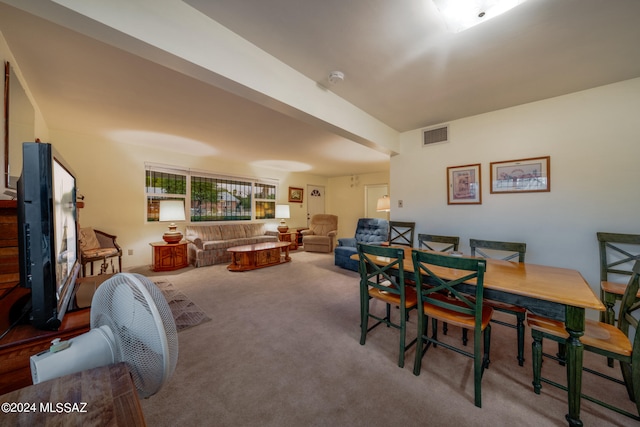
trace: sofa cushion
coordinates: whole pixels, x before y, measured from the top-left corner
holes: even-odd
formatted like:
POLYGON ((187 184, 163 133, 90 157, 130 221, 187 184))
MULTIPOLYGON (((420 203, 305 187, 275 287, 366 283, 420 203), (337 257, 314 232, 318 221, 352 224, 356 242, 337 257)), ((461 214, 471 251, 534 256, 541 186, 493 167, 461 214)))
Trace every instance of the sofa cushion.
POLYGON ((225 241, 223 240, 216 240, 214 241, 207 241, 203 242, 202 249, 207 250, 215 249, 220 248, 224 248, 225 246, 225 241))
POLYGON ((203 241, 210 241, 223 240, 221 229, 220 225, 193 225, 191 226, 187 226, 185 234, 192 239, 199 238, 203 241))
POLYGON ((385 242, 388 238, 388 221, 383 219, 371 218, 361 218, 359 220, 355 235, 356 242, 366 243, 379 242, 385 242))
POLYGON ((222 240, 226 240, 244 238, 246 237, 245 229, 243 224, 226 224, 221 228, 222 236, 222 240))
POLYGON ((357 250, 356 247, 344 246, 337 246, 334 251, 334 265, 357 272, 359 269, 359 261, 351 259, 351 255, 357 254, 357 250))
POLYGON ((358 221, 354 238, 342 238, 338 240, 339 245, 334 249, 334 264, 343 268, 355 271, 358 271, 359 265, 358 261, 349 258, 358 252, 356 246, 357 242, 373 245, 379 245, 383 242, 387 241, 388 237, 389 224, 386 219, 372 218, 360 218, 358 221))
POLYGON ((79 239, 80 249, 85 252, 89 250, 96 249, 100 249, 100 244, 95 233, 94 229, 90 227, 80 229, 80 237, 79 239))
POLYGON ((245 235, 246 237, 250 237, 261 236, 265 234, 265 227, 264 223, 252 223, 248 224, 243 224, 245 231, 245 235))
POLYGON ((355 249, 357 242, 358 241, 354 238, 342 238, 338 239, 338 246, 354 247, 355 249))

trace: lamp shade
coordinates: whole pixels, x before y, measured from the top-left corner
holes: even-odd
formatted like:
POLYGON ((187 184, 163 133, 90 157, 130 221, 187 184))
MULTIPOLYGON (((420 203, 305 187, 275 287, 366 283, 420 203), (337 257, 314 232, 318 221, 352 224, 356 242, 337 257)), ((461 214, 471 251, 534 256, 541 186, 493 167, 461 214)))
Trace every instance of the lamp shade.
POLYGON ((181 232, 177 230, 177 227, 173 221, 184 221, 185 217, 184 200, 161 200, 159 206, 159 221, 171 222, 168 228, 169 230, 163 234, 163 239, 164 241, 171 244, 180 242, 183 236, 181 232))
POLYGON ((281 233, 285 233, 288 231, 288 227, 284 219, 290 218, 290 209, 289 205, 276 205, 275 216, 280 219, 280 224, 278 227, 278 231, 281 233))
POLYGON ((379 212, 389 212, 390 210, 390 198, 386 195, 384 196, 379 198, 377 202, 377 205, 376 210, 379 212))
POLYGON ((185 215, 184 202, 181 200, 161 200, 159 207, 159 221, 163 222, 174 221, 185 221, 185 215))
POLYGON ((275 214, 276 218, 283 219, 289 219, 290 217, 290 206, 288 205, 276 205, 275 212, 275 214))

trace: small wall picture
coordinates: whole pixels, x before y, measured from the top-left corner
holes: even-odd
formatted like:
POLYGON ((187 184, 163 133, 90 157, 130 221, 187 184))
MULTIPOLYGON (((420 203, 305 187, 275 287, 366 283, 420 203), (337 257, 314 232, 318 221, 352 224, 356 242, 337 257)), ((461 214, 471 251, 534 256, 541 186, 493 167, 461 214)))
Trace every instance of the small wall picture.
POLYGON ((288 200, 289 202, 298 203, 302 203, 303 201, 303 188, 289 187, 289 191, 288 200))
POLYGON ((489 163, 490 165, 491 193, 509 193, 532 192, 550 192, 550 156, 543 157, 489 163))
POLYGON ((481 204, 481 176, 480 174, 481 164, 472 164, 447 168, 447 180, 448 204, 481 204))

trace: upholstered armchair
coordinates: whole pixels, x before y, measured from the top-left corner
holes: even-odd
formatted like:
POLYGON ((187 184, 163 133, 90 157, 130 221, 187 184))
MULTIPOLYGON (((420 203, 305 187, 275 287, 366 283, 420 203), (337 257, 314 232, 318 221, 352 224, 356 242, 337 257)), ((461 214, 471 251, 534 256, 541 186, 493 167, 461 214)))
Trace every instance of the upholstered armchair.
MULTIPOLYGON (((82 273, 86 278, 86 264, 90 263, 90 272, 92 276, 94 273, 93 265, 95 261, 100 261, 100 274, 107 272, 108 266, 107 259, 118 257, 118 272, 122 272, 122 250, 116 241, 117 236, 106 233, 102 231, 88 227, 80 229, 80 256, 82 268, 82 273)), ((112 262, 111 267, 112 272, 116 272, 112 262)))
POLYGON ((372 218, 359 218, 354 237, 352 238, 342 238, 338 239, 338 245, 334 251, 335 259, 334 264, 343 268, 358 272, 358 260, 352 260, 351 256, 357 253, 357 243, 363 243, 371 245, 379 245, 383 242, 387 241, 389 230, 389 223, 386 219, 372 218))
POLYGON ((312 217, 309 225, 309 229, 300 231, 303 236, 302 243, 305 251, 316 252, 331 252, 334 250, 335 240, 337 234, 338 218, 336 215, 326 214, 317 214, 312 217))

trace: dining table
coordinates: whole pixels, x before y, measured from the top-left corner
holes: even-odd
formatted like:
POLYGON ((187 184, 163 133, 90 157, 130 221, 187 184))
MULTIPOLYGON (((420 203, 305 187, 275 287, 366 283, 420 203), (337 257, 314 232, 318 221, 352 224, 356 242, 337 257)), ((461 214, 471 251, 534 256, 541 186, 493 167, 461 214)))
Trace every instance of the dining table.
MULTIPOLYGON (((484 298, 514 304, 525 308, 532 313, 564 322, 569 335, 566 342, 566 362, 568 405, 568 413, 566 419, 570 426, 582 426, 580 412, 583 358, 584 349, 579 338, 584 334, 586 309, 604 311, 605 307, 588 283, 578 271, 573 269, 492 259, 486 259, 487 267, 484 276, 484 298)), ((447 280, 452 280, 465 276, 466 272, 455 269, 433 266, 433 273, 447 280)), ((405 253, 404 269, 406 278, 415 280, 415 273, 411 255, 413 250, 421 250, 403 246, 405 253)), ((374 262, 382 265, 389 262, 389 258, 378 257, 374 262)), ((473 293, 474 281, 466 284, 468 293, 473 293)), ((358 253, 350 258, 358 260, 358 253)), ((424 277, 424 281, 429 281, 429 277, 424 277)))

